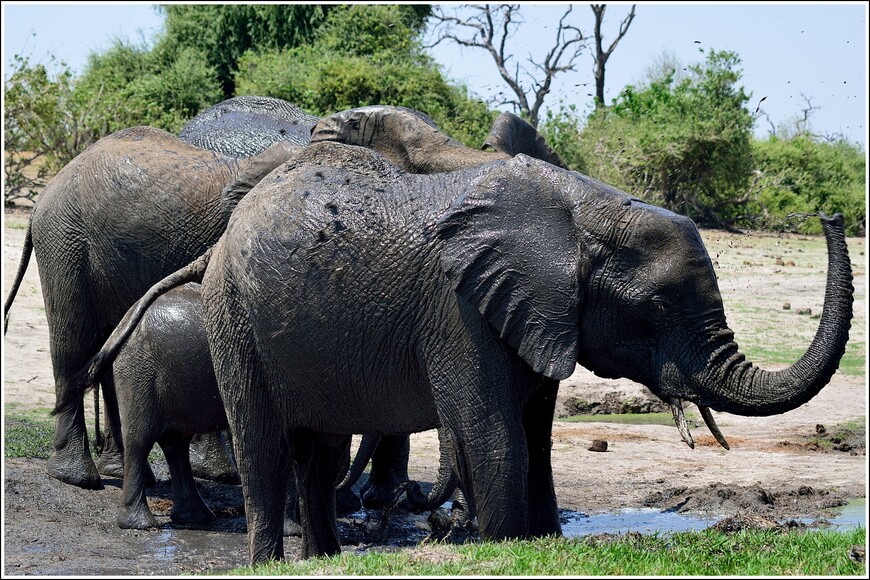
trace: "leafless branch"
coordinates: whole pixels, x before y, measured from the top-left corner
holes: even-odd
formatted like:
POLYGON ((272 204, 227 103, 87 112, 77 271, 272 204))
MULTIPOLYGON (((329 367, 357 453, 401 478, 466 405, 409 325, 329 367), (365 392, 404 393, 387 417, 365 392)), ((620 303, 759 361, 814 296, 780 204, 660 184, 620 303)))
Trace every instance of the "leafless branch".
POLYGON ((462 10, 472 10, 471 16, 459 17, 456 8, 452 14, 447 14, 443 6, 433 6, 437 33, 436 39, 430 46, 434 46, 445 40, 455 43, 460 46, 486 50, 492 58, 501 77, 517 98, 506 102, 514 103, 522 116, 533 125, 537 126, 542 105, 551 88, 554 76, 565 71, 574 71, 576 62, 586 47, 586 39, 581 30, 567 21, 573 9, 570 5, 560 19, 552 46, 540 62, 530 54, 526 61, 531 65, 528 69, 515 61, 512 72, 508 69, 513 55, 508 46, 509 41, 523 22, 521 18, 521 6, 508 4, 496 5, 465 5, 462 10), (523 78, 529 84, 524 86, 523 78))

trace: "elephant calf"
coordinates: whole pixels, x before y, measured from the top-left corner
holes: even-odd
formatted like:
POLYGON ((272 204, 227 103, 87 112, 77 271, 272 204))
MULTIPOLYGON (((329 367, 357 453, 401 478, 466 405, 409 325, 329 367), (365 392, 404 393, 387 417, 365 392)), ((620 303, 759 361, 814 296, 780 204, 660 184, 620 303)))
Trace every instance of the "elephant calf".
POLYGON ((145 489, 148 470, 147 456, 156 441, 163 451, 169 468, 174 503, 170 519, 175 522, 196 523, 211 521, 215 516, 199 495, 192 473, 188 446, 194 435, 227 429, 228 422, 216 382, 203 324, 199 284, 190 283, 174 289, 156 300, 118 354, 113 367, 115 388, 120 416, 121 439, 124 443, 124 468, 122 506, 116 521, 120 528, 135 529, 156 527, 157 523, 146 502, 145 489))

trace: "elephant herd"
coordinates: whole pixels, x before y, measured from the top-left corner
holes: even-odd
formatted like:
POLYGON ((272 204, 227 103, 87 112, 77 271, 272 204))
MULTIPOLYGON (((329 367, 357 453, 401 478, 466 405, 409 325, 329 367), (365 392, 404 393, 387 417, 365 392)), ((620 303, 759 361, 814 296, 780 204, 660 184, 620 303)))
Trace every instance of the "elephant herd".
POLYGON ((84 392, 99 381, 117 459, 123 453, 123 504, 117 520, 120 527, 155 527, 143 490, 151 476, 146 455, 156 441, 164 451, 170 469, 177 521, 204 521, 214 517, 197 493, 188 454, 192 436, 228 429, 244 497, 251 564, 284 557, 282 535, 299 525, 304 557, 339 553, 336 486, 348 468, 352 434, 377 445, 363 502, 381 506, 407 481, 408 434, 438 427, 443 465, 432 497, 412 501, 431 509, 458 485, 486 541, 561 534, 550 460, 552 423, 558 385, 580 364, 601 377, 637 380, 670 405, 681 436, 692 447, 682 402, 692 401, 719 442, 727 447, 710 410, 758 417, 782 413, 804 404, 829 382, 845 350, 852 314, 851 270, 841 216, 820 215, 828 245, 828 273, 823 314, 811 345, 795 364, 778 372, 763 371, 744 358, 728 328, 713 266, 693 222, 567 168, 538 132, 513 114, 499 117, 482 149, 471 149, 448 137, 423 113, 399 107, 367 106, 318 119, 279 99, 239 96, 200 114, 177 136, 149 127, 133 127, 105 137, 70 162, 44 189, 32 213, 16 282, 5 305, 6 319, 32 250, 39 262, 56 390, 56 425, 48 473, 62 482, 99 489, 101 471, 90 456, 84 417, 84 392))

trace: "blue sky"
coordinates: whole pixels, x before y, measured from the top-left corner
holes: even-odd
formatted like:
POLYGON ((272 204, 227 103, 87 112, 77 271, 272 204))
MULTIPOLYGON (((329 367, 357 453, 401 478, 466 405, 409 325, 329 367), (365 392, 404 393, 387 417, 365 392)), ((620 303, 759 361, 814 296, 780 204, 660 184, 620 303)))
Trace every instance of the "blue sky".
MULTIPOLYGON (((829 135, 840 134, 866 147, 867 121, 867 8, 866 2, 788 3, 661 3, 639 2, 633 23, 608 62, 605 100, 610 102, 625 85, 642 81, 650 67, 666 53, 685 66, 702 62, 706 55, 701 50, 730 50, 742 57, 743 85, 752 96, 750 110, 759 105, 767 117, 756 120, 756 136, 767 136, 771 124, 786 123, 800 115, 808 100, 815 109, 809 121, 814 132, 829 135)), ((3 2, 3 66, 5 78, 14 53, 45 61, 50 52, 78 71, 84 66, 88 53, 109 47, 113 38, 145 42, 160 30, 162 18, 148 3, 75 3, 3 2)), ((466 83, 473 92, 486 99, 505 89, 487 53, 441 44, 432 53, 452 79, 466 83)), ((521 62, 529 55, 538 58, 548 48, 553 26, 566 6, 526 3, 521 10, 526 21, 509 47, 521 62)), ((591 54, 580 58, 576 71, 558 76, 548 103, 555 106, 559 100, 576 105, 580 112, 588 111, 594 86, 591 54)), ((609 2, 604 27, 605 41, 608 45, 630 4, 609 2)), ((574 4, 574 21, 583 31, 590 32, 593 20, 588 4, 574 4)))

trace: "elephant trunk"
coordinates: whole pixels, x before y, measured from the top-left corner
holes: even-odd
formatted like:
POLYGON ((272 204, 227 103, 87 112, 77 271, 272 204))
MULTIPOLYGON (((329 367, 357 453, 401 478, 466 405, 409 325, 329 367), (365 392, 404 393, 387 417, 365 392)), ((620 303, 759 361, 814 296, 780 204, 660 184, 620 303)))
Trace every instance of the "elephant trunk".
POLYGON ((371 459, 374 452, 377 446, 380 441, 381 437, 376 435, 363 435, 353 461, 343 479, 336 487, 336 492, 342 492, 352 487, 357 481, 371 459))
POLYGON ((409 493, 407 497, 411 511, 418 512, 431 511, 437 509, 449 499, 458 486, 458 479, 452 466, 451 457, 451 450, 452 444, 446 428, 442 426, 438 430, 440 454, 439 470, 437 478, 428 495, 409 493))
POLYGON ((793 366, 779 371, 765 371, 754 366, 739 352, 729 329, 720 330, 714 342, 719 344, 712 349, 708 374, 693 398, 704 412, 705 407, 743 416, 766 416, 783 413, 801 406, 817 394, 830 380, 837 368, 844 353, 851 324, 853 300, 852 272, 844 233, 843 216, 839 213, 832 218, 820 214, 828 248, 828 270, 823 311, 818 328, 809 348, 793 366))

